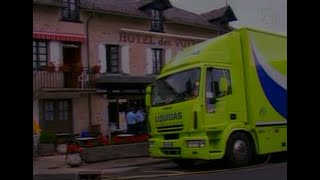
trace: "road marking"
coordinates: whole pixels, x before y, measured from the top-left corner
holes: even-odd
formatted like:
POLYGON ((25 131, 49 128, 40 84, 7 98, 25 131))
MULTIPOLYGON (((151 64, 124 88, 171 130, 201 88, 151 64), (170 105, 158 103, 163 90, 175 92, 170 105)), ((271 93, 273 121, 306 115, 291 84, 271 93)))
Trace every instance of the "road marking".
POLYGON ((244 170, 249 171, 261 169, 272 168, 279 166, 286 166, 287 164, 285 161, 284 163, 274 164, 253 165, 244 167, 234 168, 230 169, 214 170, 205 171, 193 172, 186 172, 168 171, 152 171, 155 172, 176 172, 176 174, 163 174, 145 175, 128 176, 120 177, 102 176, 101 179, 118 180, 126 180, 133 179, 146 178, 165 177, 175 176, 190 175, 203 174, 210 173, 214 173, 219 174, 232 172, 244 170))

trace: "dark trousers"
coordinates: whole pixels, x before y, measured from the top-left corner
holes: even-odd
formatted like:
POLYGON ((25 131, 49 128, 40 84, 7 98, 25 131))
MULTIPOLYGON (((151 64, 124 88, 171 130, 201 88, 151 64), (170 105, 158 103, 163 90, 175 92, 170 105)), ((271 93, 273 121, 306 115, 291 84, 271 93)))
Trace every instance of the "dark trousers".
POLYGON ((127 133, 132 134, 136 134, 136 125, 134 124, 128 124, 128 128, 127 133))
POLYGON ((140 122, 137 122, 137 131, 142 132, 146 131, 145 130, 145 128, 144 121, 140 122))

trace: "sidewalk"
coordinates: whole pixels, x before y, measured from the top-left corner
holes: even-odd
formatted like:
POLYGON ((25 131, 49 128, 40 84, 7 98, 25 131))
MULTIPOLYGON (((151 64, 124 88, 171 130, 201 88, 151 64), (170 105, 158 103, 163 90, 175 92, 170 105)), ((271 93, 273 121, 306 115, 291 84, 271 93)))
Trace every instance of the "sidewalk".
POLYGON ((51 156, 41 157, 36 160, 33 160, 33 176, 46 175, 66 175, 89 174, 110 174, 119 173, 137 168, 144 165, 164 163, 169 161, 165 159, 159 159, 148 157, 142 157, 128 158, 112 160, 102 162, 86 164, 82 165, 78 167, 72 167, 68 166, 66 162, 65 155, 57 155, 51 156))

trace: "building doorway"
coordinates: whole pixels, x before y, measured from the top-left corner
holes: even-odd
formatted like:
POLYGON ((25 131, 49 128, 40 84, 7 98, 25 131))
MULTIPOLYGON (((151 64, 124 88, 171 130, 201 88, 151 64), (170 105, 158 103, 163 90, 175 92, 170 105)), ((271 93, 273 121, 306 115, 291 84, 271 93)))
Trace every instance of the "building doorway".
POLYGON ((79 86, 78 78, 81 74, 83 70, 82 68, 81 59, 81 44, 71 43, 64 43, 63 46, 63 66, 64 64, 67 68, 68 67, 64 72, 64 87, 67 88, 78 88, 79 86))
POLYGON ((116 129, 120 130, 125 131, 127 127, 127 124, 126 115, 130 108, 134 108, 138 109, 141 108, 145 109, 145 101, 144 96, 125 96, 127 97, 119 96, 114 96, 109 98, 108 103, 108 111, 109 127, 111 127, 111 129, 116 129))

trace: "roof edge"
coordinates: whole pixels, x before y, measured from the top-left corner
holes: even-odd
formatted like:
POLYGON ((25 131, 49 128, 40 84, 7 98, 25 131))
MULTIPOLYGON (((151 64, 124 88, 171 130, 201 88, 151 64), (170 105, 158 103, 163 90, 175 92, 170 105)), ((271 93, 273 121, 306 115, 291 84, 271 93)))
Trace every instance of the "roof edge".
POLYGON ((60 2, 56 1, 47 1, 33 0, 33 4, 44 5, 52 6, 59 7, 63 7, 61 2, 59 1, 60 2))

